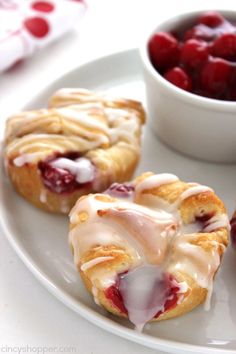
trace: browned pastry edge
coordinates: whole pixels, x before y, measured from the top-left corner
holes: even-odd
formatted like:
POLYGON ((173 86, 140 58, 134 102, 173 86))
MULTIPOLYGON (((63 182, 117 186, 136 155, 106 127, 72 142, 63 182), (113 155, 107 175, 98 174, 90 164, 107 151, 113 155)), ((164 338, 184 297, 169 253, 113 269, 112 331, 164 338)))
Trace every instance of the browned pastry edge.
MULTIPOLYGON (((59 213, 63 213, 67 214, 79 197, 98 191, 94 189, 92 184, 87 184, 85 188, 79 188, 70 193, 66 193, 58 194, 49 190, 43 183, 38 166, 34 164, 28 164, 21 167, 14 166, 14 163, 8 163, 7 172, 12 183, 18 193, 35 206, 48 212, 59 213), (46 202, 39 201, 42 191, 46 192, 47 200, 46 202)), ((88 158, 93 162, 97 169, 95 178, 99 179, 98 186, 99 190, 105 190, 114 182, 122 182, 131 179, 139 160, 139 154, 137 149, 136 153, 133 149, 125 149, 122 155, 122 146, 118 148, 116 146, 108 149, 97 149, 92 151, 87 154, 88 158), (112 173, 106 170, 106 163, 103 164, 103 159, 111 159, 111 167, 112 173), (123 160, 124 154, 129 160, 129 164, 123 165, 123 160)))

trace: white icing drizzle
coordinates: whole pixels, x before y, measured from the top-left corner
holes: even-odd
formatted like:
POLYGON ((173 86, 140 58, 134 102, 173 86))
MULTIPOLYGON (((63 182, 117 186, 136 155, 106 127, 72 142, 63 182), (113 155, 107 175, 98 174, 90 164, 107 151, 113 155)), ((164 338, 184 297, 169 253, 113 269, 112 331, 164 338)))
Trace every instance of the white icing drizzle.
POLYGON ((95 169, 94 165, 88 159, 84 158, 81 157, 74 160, 71 160, 67 158, 58 158, 54 160, 50 163, 51 166, 58 169, 67 170, 76 177, 76 181, 81 184, 89 182, 93 180, 94 179, 95 169))
POLYGON ((95 93, 88 90, 80 89, 67 88, 65 89, 61 89, 54 93, 50 100, 49 105, 51 107, 60 107, 79 104, 80 105, 87 105, 85 104, 97 105, 98 104, 105 108, 110 109, 116 109, 121 111, 123 107, 129 111, 138 111, 141 116, 143 114, 143 110, 140 102, 128 99, 114 97, 106 93, 95 93))
POLYGON ((121 225, 126 229, 129 228, 129 233, 142 247, 144 251, 146 260, 150 264, 161 264, 165 255, 169 240, 175 235, 178 228, 178 223, 172 215, 168 213, 164 212, 156 212, 156 215, 151 218, 147 213, 145 216, 145 209, 140 212, 139 208, 136 210, 132 208, 126 209, 123 211, 117 208, 110 208, 107 212, 105 218, 121 225))
MULTIPOLYGON (((77 266, 80 264, 81 255, 85 253, 90 249, 94 247, 98 244, 102 246, 114 245, 126 251, 134 260, 138 264, 142 256, 137 252, 136 248, 136 244, 132 239, 130 245, 121 233, 123 230, 116 231, 109 225, 103 224, 103 220, 100 220, 100 218, 94 218, 94 223, 84 223, 77 226, 73 228, 70 232, 69 236, 69 240, 74 250, 74 261, 77 266)), ((131 239, 127 234, 127 240, 131 239)))
POLYGON ((81 266, 81 270, 84 271, 86 271, 91 268, 100 263, 102 263, 108 260, 111 260, 115 258, 112 256, 105 256, 103 257, 98 257, 91 260, 87 262, 82 264, 81 266))
MULTIPOLYGON (((115 123, 117 120, 122 118, 122 119, 126 118, 125 119, 129 118, 131 112, 120 108, 109 108, 111 107, 103 109, 108 117, 110 125, 111 123, 115 123)), ((133 118, 136 117, 135 113, 133 112, 132 111, 133 118)))
POLYGON ((47 190, 45 189, 41 189, 40 195, 39 198, 42 204, 43 203, 47 203, 47 190))
POLYGON ((141 332, 146 322, 150 321, 159 311, 164 311, 164 306, 167 299, 166 296, 166 285, 163 279, 163 273, 161 268, 159 267, 147 265, 143 265, 143 266, 129 272, 122 277, 121 276, 119 289, 123 299, 126 308, 128 312, 130 321, 135 324, 135 328, 141 332))
POLYGON ((101 97, 99 103, 98 96, 94 102, 91 94, 86 101, 80 103, 60 108, 54 108, 47 110, 43 109, 35 112, 25 112, 8 119, 6 133, 6 137, 9 142, 6 148, 6 154, 8 158, 19 155, 15 160, 15 166, 22 166, 28 162, 36 162, 43 159, 56 151, 62 153, 69 151, 79 151, 82 153, 104 146, 108 147, 120 141, 130 144, 130 147, 137 148, 139 145, 139 140, 141 124, 139 119, 140 113, 138 109, 129 109, 128 103, 124 109, 106 106, 101 97), (20 155, 25 155, 21 160, 20 155))
MULTIPOLYGON (((132 257, 132 266, 137 271, 130 271, 130 264, 123 264, 124 271, 129 271, 123 278, 120 290, 131 321, 135 324, 137 329, 141 330, 145 324, 159 311, 163 311, 166 298, 159 297, 153 306, 147 308, 147 303, 152 297, 153 287, 160 279, 160 271, 172 274, 183 272, 191 277, 203 288, 207 289, 208 293, 205 306, 209 307, 214 275, 220 264, 219 246, 224 247, 217 242, 210 240, 206 241, 211 244, 211 252, 206 251, 203 247, 194 244, 198 232, 211 232, 220 227, 228 228, 228 217, 224 214, 216 215, 210 219, 202 231, 203 223, 197 222, 184 226, 178 210, 180 203, 185 199, 197 194, 213 190, 208 187, 191 183, 188 190, 184 191, 176 202, 172 204, 166 203, 161 203, 159 198, 145 194, 145 198, 140 198, 139 203, 145 202, 145 206, 140 204, 134 203, 128 198, 104 200, 105 195, 90 195, 78 201, 70 214, 70 222, 75 225, 69 235, 69 240, 74 249, 74 258, 76 265, 80 264, 81 255, 94 247, 101 246, 116 245, 120 252, 124 252, 132 257), (77 225, 79 219, 78 214, 87 213, 87 221, 77 225), (150 273, 150 267, 157 270, 150 273), (165 210, 157 209, 161 205, 165 210), (154 199, 158 199, 156 205, 154 199), (148 282, 143 278, 149 278, 148 282)), ((100 288, 105 288, 115 283, 116 275, 115 270, 108 267, 94 267, 91 278, 92 284, 100 288)), ((144 190, 148 190, 164 184, 179 181, 176 176, 169 174, 163 174, 155 176, 151 176, 136 185, 134 195, 144 190)), ((184 294, 189 290, 186 282, 178 283, 179 289, 178 304, 185 300, 184 294)), ((97 258, 92 264, 96 264, 97 258)), ((85 262, 85 270, 87 266, 85 262)))
POLYGON ((37 157, 38 153, 34 152, 36 153, 33 153, 23 154, 17 157, 13 160, 13 164, 18 167, 22 167, 24 165, 28 163, 32 163, 35 159, 37 157))
POLYGON ((212 232, 215 230, 219 228, 226 227, 230 232, 230 225, 228 217, 226 214, 217 214, 207 221, 207 225, 204 227, 203 231, 206 232, 212 232))
POLYGON ((92 286, 92 292, 94 299, 95 303, 99 306, 101 306, 98 298, 98 289, 94 286, 92 286))
POLYGON ((156 188, 162 185, 175 182, 179 180, 180 179, 176 176, 172 174, 164 173, 160 174, 154 175, 148 177, 136 185, 135 192, 137 193, 141 193, 145 190, 156 188))
POLYGON ((201 185, 193 185, 188 189, 183 192, 180 196, 180 200, 182 201, 188 198, 197 194, 198 194, 206 192, 213 192, 213 190, 209 187, 201 185))
POLYGON ((177 292, 182 293, 186 293, 188 290, 188 286, 186 282, 184 280, 183 282, 179 282, 178 284, 179 288, 179 291, 177 292))
POLYGON ((211 301, 213 290, 213 279, 212 277, 209 281, 207 289, 208 290, 207 293, 206 299, 204 305, 204 309, 205 311, 209 311, 211 307, 211 301))
POLYGON ((66 199, 62 199, 61 202, 61 212, 65 214, 68 214, 70 210, 68 203, 66 199))
MULTIPOLYGON (((83 126, 91 129, 97 129, 103 131, 106 135, 107 131, 107 126, 104 122, 100 121, 91 115, 90 107, 89 110, 90 115, 88 120, 88 112, 80 109, 80 105, 74 106, 70 106, 63 108, 65 107, 56 110, 61 117, 69 118, 70 120, 74 119, 77 123, 79 123, 83 126)), ((102 113, 100 108, 100 114, 102 113)))
MULTIPOLYGON (((67 136, 52 134, 30 134, 26 135, 20 139, 16 139, 9 144, 6 148, 6 154, 8 158, 12 155, 18 154, 19 161, 15 159, 21 166, 26 163, 36 162, 45 158, 49 155, 56 152, 63 154, 69 151, 73 152, 74 151, 83 153, 98 147, 101 146, 102 141, 96 140, 86 140, 85 138, 78 136, 71 136, 68 138, 67 136), (20 159, 22 154, 24 156, 20 159)), ((108 138, 106 136, 106 142, 108 142, 108 138)))
POLYGON ((215 243, 212 243, 212 251, 210 252, 205 251, 203 248, 198 246, 191 243, 190 242, 194 240, 194 235, 182 235, 182 237, 176 237, 174 244, 171 248, 168 261, 169 261, 168 268, 170 272, 175 271, 180 271, 187 274, 193 278, 202 288, 208 289, 209 282, 212 278, 220 263, 220 259, 217 247, 216 247, 215 243))

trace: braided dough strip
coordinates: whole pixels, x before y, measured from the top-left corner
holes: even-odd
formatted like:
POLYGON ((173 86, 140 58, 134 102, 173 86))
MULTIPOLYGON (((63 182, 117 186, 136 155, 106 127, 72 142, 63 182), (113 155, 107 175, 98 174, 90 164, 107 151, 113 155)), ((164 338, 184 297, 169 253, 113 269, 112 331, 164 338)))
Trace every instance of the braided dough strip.
POLYGON ((95 103, 93 104, 102 103, 104 107, 125 109, 131 112, 135 111, 142 123, 144 123, 146 118, 145 112, 140 102, 134 100, 121 98, 112 97, 106 93, 95 93, 91 94, 89 90, 78 88, 63 88, 54 93, 51 97, 49 101, 49 107, 60 107, 77 104, 95 103))

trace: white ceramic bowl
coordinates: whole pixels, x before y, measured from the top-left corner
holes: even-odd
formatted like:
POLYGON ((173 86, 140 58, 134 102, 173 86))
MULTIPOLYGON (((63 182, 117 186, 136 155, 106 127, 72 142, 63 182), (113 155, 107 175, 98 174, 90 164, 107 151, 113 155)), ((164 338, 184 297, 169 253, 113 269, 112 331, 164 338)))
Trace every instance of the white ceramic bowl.
MULTIPOLYGON (((177 87, 170 83, 165 79, 155 70, 150 61, 148 51, 148 42, 152 35, 157 31, 169 31, 187 25, 191 25, 194 21, 203 11, 198 11, 177 16, 166 21, 158 25, 145 39, 140 51, 143 65, 148 109, 148 115, 151 125, 155 132, 162 141, 171 147, 189 156, 205 160, 219 162, 236 162, 236 102, 223 101, 207 98, 187 92, 177 87)), ((219 11, 228 19, 234 19, 236 22, 236 12, 228 11, 219 11)))

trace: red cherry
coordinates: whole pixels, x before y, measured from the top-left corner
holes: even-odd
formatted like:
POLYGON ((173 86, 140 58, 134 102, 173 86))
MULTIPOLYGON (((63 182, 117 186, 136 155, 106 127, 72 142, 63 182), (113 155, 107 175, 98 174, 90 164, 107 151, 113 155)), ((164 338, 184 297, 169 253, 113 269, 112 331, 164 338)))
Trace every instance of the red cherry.
POLYGON ((166 300, 164 306, 164 310, 158 311, 154 317, 154 318, 158 318, 162 313, 173 308, 177 305, 178 299, 178 295, 180 288, 178 284, 172 275, 168 274, 165 274, 165 278, 164 280, 166 284, 166 291, 165 296, 166 294, 166 300))
MULTIPOLYGON (((172 275, 168 274, 163 274, 163 278, 158 282, 156 282, 153 291, 152 297, 150 298, 150 302, 149 306, 152 308, 154 299, 158 296, 158 292, 160 289, 164 289, 164 295, 166 299, 163 310, 157 312, 154 318, 158 317, 164 312, 173 308, 177 305, 178 298, 178 294, 180 290, 179 284, 176 281, 172 275)), ((119 309, 121 313, 127 314, 127 310, 125 306, 124 307, 124 302, 120 290, 120 278, 123 274, 118 274, 118 279, 116 283, 105 290, 104 295, 115 307, 119 309)))
POLYGON ((236 251, 236 218, 234 217, 233 217, 230 222, 231 226, 231 230, 230 235, 231 233, 231 239, 232 245, 235 249, 236 251))
POLYGON ((165 73, 164 78, 176 86, 182 89, 187 91, 191 91, 192 87, 192 81, 188 74, 182 69, 179 67, 174 67, 165 73))
POLYGON ((49 163, 45 162, 40 162, 39 165, 39 169, 40 169, 44 185, 53 192, 58 194, 66 192, 71 192, 75 190, 77 186, 77 183, 74 176, 68 171, 59 169, 52 167, 49 163))
POLYGON ((226 33, 217 38, 216 39, 213 43, 211 47, 211 51, 212 55, 222 57, 220 58, 230 59, 234 58, 235 60, 236 54, 236 34, 232 33, 226 33))
POLYGON ((158 69, 165 69, 170 67, 175 64, 176 62, 177 64, 179 51, 178 46, 178 42, 176 38, 172 35, 170 33, 162 32, 158 32, 152 36, 148 44, 148 47, 151 60, 154 66, 158 69))
MULTIPOLYGON (((236 101, 236 88, 234 87, 230 89, 228 93, 228 97, 227 97, 229 101, 236 101)), ((236 225, 235 226, 236 228, 236 225)))
POLYGON ((54 4, 50 3, 52 2, 44 1, 36 1, 34 2, 33 2, 31 6, 32 8, 33 9, 37 11, 44 12, 52 12, 54 9, 54 4))
POLYGON ((65 192, 71 192, 75 190, 77 185, 75 178, 69 171, 57 169, 53 167, 48 163, 46 162, 41 162, 39 165, 39 169, 40 169, 44 185, 50 190, 54 192, 59 194, 65 192))
MULTIPOLYGON (((43 183, 47 188, 55 193, 69 193, 74 191, 74 190, 89 184, 90 183, 86 183, 80 184, 76 181, 76 177, 72 173, 65 169, 54 168, 50 163, 55 160, 58 156, 54 156, 39 162, 38 167, 40 171, 43 183)), ((63 156, 72 160, 78 158, 79 154, 77 153, 69 153, 63 156)))
POLYGON ((212 40, 214 38, 214 34, 212 30, 205 26, 205 25, 200 24, 198 25, 197 25, 192 28, 191 28, 184 33, 184 41, 186 41, 190 39, 198 39, 203 40, 208 42, 212 40))
POLYGON ((220 58, 215 58, 211 57, 211 59, 205 64, 203 68, 200 76, 201 84, 202 88, 208 92, 210 94, 217 95, 221 95, 227 88, 231 76, 232 70, 232 68, 229 62, 220 58))
POLYGON ((208 212, 210 213, 206 213, 202 215, 196 216, 195 219, 196 221, 204 223, 208 221, 214 216, 214 212, 208 212))
POLYGON ((127 314, 127 311, 124 305, 123 300, 117 285, 113 285, 111 286, 105 290, 105 295, 107 299, 111 301, 113 305, 121 311, 121 313, 127 314))
POLYGON ((26 29, 30 32, 30 34, 34 36, 34 37, 41 38, 45 37, 48 33, 50 28, 48 22, 44 19, 40 17, 29 17, 24 21, 24 25, 26 29))
POLYGON ((195 68, 200 66, 204 64, 208 57, 209 52, 208 51, 208 46, 206 42, 201 41, 194 39, 190 39, 185 42, 182 48, 180 56, 180 59, 182 63, 192 68, 195 68))
POLYGON ((118 184, 120 183, 114 183, 107 189, 106 193, 107 193, 112 196, 117 197, 123 198, 122 197, 126 198, 130 196, 134 193, 134 186, 128 183, 118 184))
POLYGON ((203 24, 209 27, 214 28, 220 25, 224 22, 224 18, 223 17, 219 12, 214 11, 210 11, 204 13, 199 17, 198 22, 199 23, 203 24))

